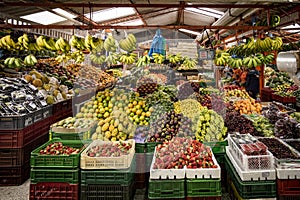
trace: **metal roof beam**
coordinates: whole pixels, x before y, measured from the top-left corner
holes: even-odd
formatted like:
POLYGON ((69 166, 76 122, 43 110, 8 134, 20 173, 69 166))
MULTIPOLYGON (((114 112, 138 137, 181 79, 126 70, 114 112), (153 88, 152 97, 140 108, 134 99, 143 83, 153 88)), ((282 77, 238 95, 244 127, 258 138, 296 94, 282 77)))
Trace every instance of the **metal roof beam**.
MULTIPOLYGON (((167 3, 161 4, 133 4, 123 3, 125 4, 119 3, 86 3, 67 3, 45 2, 42 3, 38 2, 20 2, 2 1, 0 5, 5 6, 12 6, 33 7, 37 7, 35 6, 44 7, 88 7, 90 6, 95 8, 96 7, 106 8, 117 7, 124 7, 145 8, 163 8, 161 7, 168 8, 177 8, 181 5, 179 4, 165 4, 167 3)), ((187 8, 189 7, 192 8, 206 7, 207 8, 266 8, 264 9, 270 8, 270 6, 261 4, 209 4, 205 3, 199 4, 195 3, 197 4, 185 4, 184 7, 187 8)), ((280 5, 282 6, 287 5, 291 5, 291 3, 280 3, 276 6, 280 5)))

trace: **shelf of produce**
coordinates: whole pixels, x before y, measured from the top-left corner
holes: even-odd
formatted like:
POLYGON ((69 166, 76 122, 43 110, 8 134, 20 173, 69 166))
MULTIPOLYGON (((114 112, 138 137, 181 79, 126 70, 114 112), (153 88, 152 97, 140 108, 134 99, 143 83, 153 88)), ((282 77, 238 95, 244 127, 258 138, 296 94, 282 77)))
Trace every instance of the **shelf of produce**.
POLYGON ((226 155, 225 158, 226 159, 225 166, 228 174, 227 177, 228 180, 232 181, 232 182, 236 188, 239 195, 244 199, 248 199, 275 198, 276 196, 276 182, 275 180, 253 181, 242 181, 236 171, 230 160, 226 155))
POLYGON ((71 169, 63 168, 65 169, 57 168, 31 168, 30 176, 31 180, 31 183, 50 182, 66 182, 71 184, 75 184, 79 183, 79 176, 80 171, 77 167, 77 169, 71 169))
MULTIPOLYGON (((245 171, 264 170, 270 170, 274 169, 274 158, 272 154, 267 150, 265 150, 265 154, 257 155, 248 155, 244 153, 243 152, 238 146, 232 137, 236 137, 232 134, 228 134, 228 141, 229 147, 233 156, 237 162, 240 167, 245 171)), ((253 138, 256 139, 254 137, 249 134, 245 134, 247 135, 243 135, 243 137, 253 138)))
POLYGON ((189 197, 202 197, 217 196, 221 196, 221 179, 187 179, 186 182, 186 191, 187 189, 186 196, 189 197))
POLYGON ((53 122, 52 119, 54 118, 50 117, 48 118, 43 120, 26 127, 26 128, 19 130, 0 130, 0 148, 21 148, 25 146, 38 137, 46 134, 48 135, 49 130, 50 126, 53 122))
POLYGON ((31 153, 31 157, 30 161, 31 167, 46 168, 78 168, 80 165, 80 155, 88 144, 83 144, 82 141, 74 140, 69 140, 53 139, 37 148, 33 151, 31 153), (73 149, 78 151, 77 153, 65 154, 59 154, 59 155, 49 153, 52 151, 56 151, 56 148, 62 148, 62 146, 58 147, 48 147, 51 145, 56 143, 62 143, 63 146, 69 147, 65 150, 69 152, 72 147, 73 149), (45 154, 41 154, 40 151, 41 151, 44 150, 49 151, 45 154))
POLYGON ((152 179, 149 180, 148 197, 150 199, 168 199, 175 198, 173 199, 180 198, 184 199, 185 197, 185 181, 184 179, 180 180, 173 180, 169 179, 163 180, 150 180, 152 179))
POLYGON ((30 154, 34 149, 38 147, 44 143, 48 140, 48 135, 46 134, 44 134, 35 139, 24 147, 22 148, 8 148, 0 149, 0 167, 19 167, 25 164, 26 163, 30 162, 30 154))
POLYGON ((271 180, 276 180, 276 173, 275 169, 265 170, 246 171, 241 169, 232 155, 232 152, 230 148, 228 147, 226 147, 226 154, 232 164, 242 181, 252 181, 271 180))
POLYGON ((33 184, 32 182, 30 185, 30 200, 35 200, 40 199, 47 200, 47 199, 51 200, 55 199, 66 200, 72 199, 73 200, 78 200, 79 198, 79 184, 73 184, 58 182, 43 182, 41 183, 33 184))
POLYGON ((81 153, 80 168, 83 169, 125 169, 129 168, 132 162, 133 158, 135 154, 135 141, 131 139, 124 142, 131 146, 129 150, 127 155, 123 155, 115 157, 112 156, 108 157, 91 157, 87 155, 87 152, 91 149, 97 146, 101 147, 101 146, 105 145, 114 144, 119 144, 119 142, 113 142, 95 140, 81 153))
POLYGON ((128 185, 121 185, 113 184, 115 185, 105 184, 97 184, 89 185, 81 184, 80 190, 81 196, 81 200, 99 199, 112 200, 132 200, 135 192, 134 183, 135 182, 132 182, 128 185))
POLYGON ((134 182, 135 166, 135 162, 132 162, 130 167, 128 169, 124 169, 108 170, 107 169, 103 170, 81 170, 81 184, 91 185, 104 184, 114 184, 129 185, 133 180, 134 182))
POLYGON ((20 166, 16 167, 0 167, 0 186, 15 186, 23 184, 30 176, 30 163, 28 160, 28 162, 20 166))

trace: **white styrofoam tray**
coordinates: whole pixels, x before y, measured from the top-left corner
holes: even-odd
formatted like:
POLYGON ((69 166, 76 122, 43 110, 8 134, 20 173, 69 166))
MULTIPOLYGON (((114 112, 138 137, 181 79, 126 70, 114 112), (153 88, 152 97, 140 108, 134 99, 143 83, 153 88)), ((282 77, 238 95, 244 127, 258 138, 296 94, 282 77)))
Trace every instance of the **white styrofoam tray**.
POLYGON ((227 146, 226 149, 226 153, 228 157, 233 165, 242 181, 250 181, 269 180, 276 180, 276 173, 275 168, 267 170, 262 170, 246 171, 242 170, 238 164, 237 163, 232 154, 231 148, 227 146))
POLYGON ((185 177, 185 169, 153 169, 153 168, 155 161, 156 151, 156 147, 155 149, 150 169, 150 179, 184 179, 185 177))
MULTIPOLYGON (((215 165, 217 165, 217 168, 199 168, 195 169, 187 168, 185 169, 186 177, 186 178, 193 179, 200 179, 221 178, 221 169, 216 159, 215 158, 214 154, 212 153, 212 159, 215 165)), ((211 147, 210 150, 212 152, 211 147)))

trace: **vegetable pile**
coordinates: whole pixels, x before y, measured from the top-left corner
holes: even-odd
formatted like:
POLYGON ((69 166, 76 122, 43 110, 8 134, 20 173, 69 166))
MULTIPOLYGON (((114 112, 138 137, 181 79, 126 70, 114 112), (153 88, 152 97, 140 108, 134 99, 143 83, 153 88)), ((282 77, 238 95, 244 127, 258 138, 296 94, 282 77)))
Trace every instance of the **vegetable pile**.
POLYGON ((69 146, 65 146, 61 143, 63 142, 55 142, 50 144, 45 148, 40 150, 40 154, 43 155, 65 155, 78 154, 81 150, 82 149, 70 147, 69 146))
POLYGON ((128 155, 131 148, 132 148, 132 144, 127 142, 117 141, 119 142, 113 143, 108 143, 101 145, 96 145, 92 147, 87 151, 87 155, 91 157, 118 157, 124 155, 128 155))

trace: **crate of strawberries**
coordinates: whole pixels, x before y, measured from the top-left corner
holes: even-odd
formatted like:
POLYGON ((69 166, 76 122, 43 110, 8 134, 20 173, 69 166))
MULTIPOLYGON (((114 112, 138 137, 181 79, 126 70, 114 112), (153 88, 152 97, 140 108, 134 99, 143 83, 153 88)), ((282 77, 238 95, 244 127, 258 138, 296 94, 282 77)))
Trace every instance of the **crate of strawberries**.
POLYGON ((269 152, 267 146, 265 145, 254 137, 249 134, 243 134, 235 133, 233 134, 229 134, 228 137, 228 141, 229 147, 232 151, 233 155, 241 169, 245 171, 262 170, 274 169, 274 158, 271 152, 269 152))
POLYGON ((210 147, 206 147, 205 145, 198 141, 190 138, 180 138, 175 137, 171 141, 160 144, 156 147, 151 166, 150 173, 150 179, 183 179, 186 177, 192 179, 220 178, 220 174, 221 172, 220 167, 215 159, 210 147))
POLYGON ((95 140, 83 151, 81 155, 81 159, 80 168, 83 169, 124 169, 129 168, 133 159, 135 152, 135 141, 132 139, 125 141, 118 141, 114 142, 106 141, 95 140))
POLYGON ((47 168, 51 167, 62 168, 68 167, 71 168, 77 168, 79 167, 80 157, 80 153, 84 150, 87 145, 78 140, 62 140, 57 138, 49 141, 31 152, 31 159, 30 161, 31 167, 47 168))

